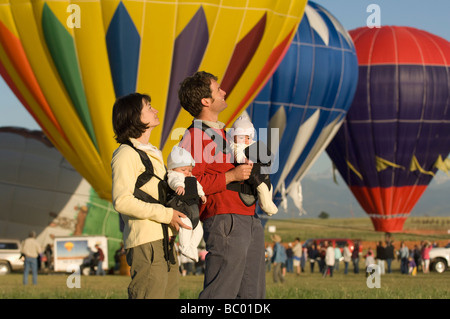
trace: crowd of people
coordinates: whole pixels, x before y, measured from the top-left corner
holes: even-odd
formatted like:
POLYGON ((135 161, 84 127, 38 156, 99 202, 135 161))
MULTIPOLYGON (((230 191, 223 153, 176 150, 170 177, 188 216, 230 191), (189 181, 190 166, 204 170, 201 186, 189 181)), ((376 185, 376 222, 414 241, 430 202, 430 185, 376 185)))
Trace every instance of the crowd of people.
POLYGON ((344 247, 338 247, 329 241, 315 242, 311 245, 307 247, 303 245, 298 237, 292 242, 286 243, 282 243, 282 238, 276 234, 271 237, 272 243, 266 244, 265 254, 266 256, 266 272, 273 272, 273 282, 284 282, 286 273, 294 273, 299 276, 302 273, 314 273, 316 270, 325 277, 333 277, 333 273, 340 270, 340 264, 343 263, 343 274, 348 274, 351 266, 352 272, 356 274, 360 273, 360 268, 363 263, 365 268, 364 274, 370 265, 377 265, 381 275, 393 273, 393 262, 397 262, 401 274, 405 274, 414 275, 418 272, 428 273, 430 270, 430 250, 438 244, 433 245, 428 241, 423 241, 419 244, 415 244, 413 248, 407 247, 406 243, 402 241, 397 249, 392 240, 383 241, 379 241, 374 251, 371 246, 364 250, 359 241, 355 241, 352 248, 347 241, 344 247))

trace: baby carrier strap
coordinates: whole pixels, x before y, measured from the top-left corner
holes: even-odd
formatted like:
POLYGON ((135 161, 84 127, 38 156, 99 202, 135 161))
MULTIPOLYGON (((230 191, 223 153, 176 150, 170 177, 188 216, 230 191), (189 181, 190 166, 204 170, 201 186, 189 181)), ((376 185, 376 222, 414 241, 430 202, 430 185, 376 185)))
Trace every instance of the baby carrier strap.
MULTIPOLYGON (((167 173, 163 179, 154 174, 154 170, 153 165, 147 154, 143 151, 138 149, 128 140, 125 144, 133 148, 138 153, 145 168, 145 171, 138 176, 133 195, 140 200, 150 203, 155 203, 165 205, 167 200, 168 185, 167 182, 167 173), (153 177, 159 178, 158 189, 158 199, 139 189, 148 182, 153 177)), ((168 272, 170 269, 170 264, 176 264, 175 260, 173 256, 173 249, 175 237, 170 238, 169 236, 167 224, 161 223, 163 234, 163 240, 164 256, 168 266, 168 272)))
MULTIPOLYGON (((231 147, 230 146, 226 138, 224 138, 221 134, 217 133, 214 129, 210 127, 202 121, 194 121, 193 122, 187 129, 189 132, 191 128, 196 128, 200 129, 211 138, 211 140, 215 142, 218 147, 219 145, 218 141, 216 141, 216 137, 217 138, 221 139, 222 153, 227 154, 232 153, 231 147), (200 122, 202 127, 198 124, 200 122)), ((220 149, 216 147, 214 157, 218 154, 219 150, 220 149)), ((227 133, 224 129, 224 131, 226 137, 227 133)))
POLYGON ((189 177, 185 177, 185 193, 181 198, 189 205, 194 204, 198 204, 199 197, 198 192, 197 184, 197 180, 196 178, 192 176, 187 176, 189 177))
POLYGON ((272 161, 273 161, 273 156, 266 144, 261 141, 256 141, 256 142, 250 145, 244 149, 244 154, 246 158, 250 160, 254 163, 258 163, 262 165, 269 166, 270 166, 272 161))

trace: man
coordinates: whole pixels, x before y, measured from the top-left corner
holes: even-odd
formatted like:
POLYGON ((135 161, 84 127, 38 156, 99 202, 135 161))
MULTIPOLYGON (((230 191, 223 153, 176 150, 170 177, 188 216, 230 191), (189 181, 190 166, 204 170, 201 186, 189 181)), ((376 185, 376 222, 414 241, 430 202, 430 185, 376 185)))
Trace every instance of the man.
POLYGON ((38 256, 42 250, 40 245, 36 239, 36 233, 33 231, 31 231, 28 238, 23 241, 21 252, 25 257, 25 262, 23 280, 23 284, 26 285, 28 284, 28 276, 30 269, 32 273, 32 281, 33 285, 37 285, 38 267, 38 256))
POLYGON ((387 241, 386 244, 385 250, 385 254, 387 265, 387 273, 392 273, 391 267, 392 261, 395 258, 394 253, 394 247, 392 241, 387 241))
POLYGON ((300 242, 300 238, 295 238, 295 239, 293 248, 292 248, 294 256, 293 259, 293 266, 295 269, 295 273, 298 275, 300 275, 301 270, 300 268, 301 264, 302 252, 303 249, 301 244, 300 242))
POLYGON ((235 187, 238 183, 248 179, 252 169, 252 164, 233 165, 232 151, 229 150, 227 137, 224 124, 218 121, 219 115, 227 106, 225 99, 226 92, 221 89, 215 76, 206 72, 198 72, 183 81, 178 92, 181 106, 194 117, 193 125, 186 131, 180 146, 188 150, 192 155, 195 161, 195 166, 192 172, 202 186, 208 201, 200 206, 200 219, 203 223, 207 254, 205 263, 204 289, 200 294, 199 298, 222 298, 226 299, 241 298, 265 298, 265 277, 264 234, 263 228, 259 219, 255 213, 255 204, 251 200, 252 196, 247 193, 237 191, 235 187))
POLYGON ((324 247, 326 247, 325 264, 324 270, 323 277, 326 277, 329 272, 331 278, 332 276, 333 278, 333 271, 335 263, 335 253, 332 242, 325 241, 324 243, 324 247))

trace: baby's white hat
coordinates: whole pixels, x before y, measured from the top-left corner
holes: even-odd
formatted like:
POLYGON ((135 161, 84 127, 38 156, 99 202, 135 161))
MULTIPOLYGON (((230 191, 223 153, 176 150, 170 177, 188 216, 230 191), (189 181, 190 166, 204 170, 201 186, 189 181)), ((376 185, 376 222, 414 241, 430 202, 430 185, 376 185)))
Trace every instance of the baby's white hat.
POLYGON ((167 161, 168 169, 173 169, 178 167, 189 166, 195 166, 195 162, 190 153, 186 150, 185 149, 178 146, 174 146, 171 152, 168 157, 167 161))
POLYGON ((246 135, 250 136, 251 139, 253 139, 255 135, 255 130, 253 125, 249 118, 245 116, 240 116, 234 123, 232 127, 232 130, 231 134, 233 138, 237 135, 246 135))

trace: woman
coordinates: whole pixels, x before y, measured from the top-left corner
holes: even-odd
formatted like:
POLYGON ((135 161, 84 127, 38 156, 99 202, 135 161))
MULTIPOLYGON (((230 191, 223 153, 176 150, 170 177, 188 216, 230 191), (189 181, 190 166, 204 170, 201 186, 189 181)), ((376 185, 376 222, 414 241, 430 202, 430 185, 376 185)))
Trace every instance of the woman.
POLYGON ((350 250, 348 241, 347 243, 346 241, 345 246, 343 252, 344 263, 345 265, 344 274, 348 274, 348 268, 349 264, 351 261, 352 252, 350 250))
POLYGON ((423 262, 423 273, 429 273, 430 259, 430 252, 432 248, 431 244, 427 241, 424 246, 422 250, 422 257, 421 255, 423 262))
POLYGON ((152 129, 159 124, 158 111, 151 106, 150 96, 137 93, 118 98, 113 107, 113 127, 116 141, 121 144, 114 152, 111 164, 112 170, 112 196, 114 208, 118 211, 124 224, 123 235, 127 258, 127 262, 131 267, 130 271, 132 280, 128 288, 128 295, 130 299, 156 298, 179 298, 178 279, 179 274, 174 251, 166 242, 180 227, 189 228, 179 219, 186 216, 178 211, 151 200, 147 197, 158 200, 163 197, 158 187, 166 172, 162 155, 160 150, 148 143, 152 129), (141 158, 140 154, 144 154, 150 161, 153 173, 143 185, 136 186, 137 180, 141 178, 141 174, 148 171, 145 158, 141 158))

